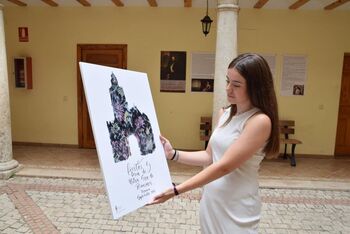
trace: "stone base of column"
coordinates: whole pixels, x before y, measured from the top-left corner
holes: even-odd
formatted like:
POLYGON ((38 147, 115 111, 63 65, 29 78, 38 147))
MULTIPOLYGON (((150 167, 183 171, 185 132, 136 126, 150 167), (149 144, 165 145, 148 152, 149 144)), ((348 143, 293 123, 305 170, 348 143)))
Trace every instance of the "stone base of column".
POLYGON ((11 160, 7 162, 0 162, 0 179, 8 179, 21 169, 21 167, 17 161, 15 160, 11 160))

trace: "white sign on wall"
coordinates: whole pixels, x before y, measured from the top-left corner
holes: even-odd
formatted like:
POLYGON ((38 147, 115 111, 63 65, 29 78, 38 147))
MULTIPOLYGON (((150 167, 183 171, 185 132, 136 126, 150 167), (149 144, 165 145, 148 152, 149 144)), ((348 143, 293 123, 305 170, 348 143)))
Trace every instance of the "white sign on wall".
POLYGON ((152 200, 154 196, 172 186, 170 175, 163 149, 159 137, 160 133, 147 76, 145 73, 131 71, 86 63, 80 62, 80 68, 97 151, 101 168, 103 173, 106 188, 114 219, 118 218, 143 206, 152 200))
POLYGON ((307 68, 307 57, 304 55, 283 55, 283 66, 281 86, 281 95, 286 96, 293 96, 291 95, 303 96, 305 93, 305 88, 307 68))

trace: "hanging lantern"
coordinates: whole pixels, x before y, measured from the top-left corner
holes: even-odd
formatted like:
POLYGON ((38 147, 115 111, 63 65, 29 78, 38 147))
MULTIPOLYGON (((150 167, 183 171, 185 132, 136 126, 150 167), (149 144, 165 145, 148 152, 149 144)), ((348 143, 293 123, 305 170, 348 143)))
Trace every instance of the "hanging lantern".
POLYGON ((211 24, 213 21, 208 15, 208 0, 207 1, 206 16, 203 16, 205 17, 201 20, 202 24, 202 30, 205 36, 207 36, 207 35, 210 31, 211 24))

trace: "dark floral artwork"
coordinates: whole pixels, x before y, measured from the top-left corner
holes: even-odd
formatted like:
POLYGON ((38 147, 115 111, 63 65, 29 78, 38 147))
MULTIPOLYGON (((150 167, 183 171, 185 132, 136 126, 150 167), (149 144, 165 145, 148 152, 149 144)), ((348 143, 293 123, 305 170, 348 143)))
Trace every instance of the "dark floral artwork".
POLYGON ((128 138, 129 136, 133 135, 136 137, 141 154, 142 155, 146 155, 154 152, 155 148, 154 138, 152 128, 149 119, 146 114, 140 112, 136 106, 128 110, 128 103, 124 94, 123 88, 119 86, 116 76, 112 73, 111 78, 111 86, 109 89, 110 96, 114 114, 114 121, 107 121, 107 125, 109 132, 111 144, 113 150, 114 160, 116 163, 127 159, 131 156, 131 153, 128 138))

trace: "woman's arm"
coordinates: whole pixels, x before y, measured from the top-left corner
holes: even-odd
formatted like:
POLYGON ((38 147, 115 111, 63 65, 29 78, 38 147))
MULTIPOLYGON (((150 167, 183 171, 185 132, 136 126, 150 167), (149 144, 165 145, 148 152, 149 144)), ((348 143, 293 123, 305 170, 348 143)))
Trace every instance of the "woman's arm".
POLYGON ((201 166, 205 166, 210 164, 212 162, 211 149, 210 145, 208 145, 207 149, 202 151, 192 151, 194 152, 186 151, 181 151, 173 149, 173 148, 170 143, 167 139, 161 136, 160 138, 163 145, 164 149, 167 159, 177 158, 176 163, 177 162, 178 162, 189 165, 201 166), (176 158, 174 154, 179 154, 176 158))
MULTIPOLYGON (((233 170, 239 167, 242 163, 251 158, 254 153, 258 151, 258 149, 264 146, 270 135, 271 129, 271 122, 268 116, 264 114, 257 114, 249 119, 241 135, 227 150, 219 161, 212 164, 191 178, 176 187, 179 193, 183 193, 196 188, 200 187, 229 173, 233 170)), ((152 204, 161 203, 173 197, 174 193, 173 189, 169 189, 155 198, 152 204)))
POLYGON ((186 151, 178 151, 179 155, 177 162, 188 165, 201 166, 206 166, 212 163, 212 158, 211 147, 209 143, 206 149, 207 150, 201 151, 190 152, 186 151))

